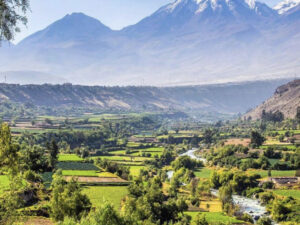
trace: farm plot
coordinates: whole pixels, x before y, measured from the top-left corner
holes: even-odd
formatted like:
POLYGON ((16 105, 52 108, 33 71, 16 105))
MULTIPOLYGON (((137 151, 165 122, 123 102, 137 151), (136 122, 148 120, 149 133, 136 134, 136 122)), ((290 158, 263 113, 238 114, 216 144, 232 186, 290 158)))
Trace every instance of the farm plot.
POLYGON ((83 159, 75 154, 59 154, 58 161, 62 162, 75 161, 83 161, 83 159))
POLYGON ((250 144, 251 140, 248 138, 243 139, 235 138, 230 138, 232 139, 227 139, 225 143, 225 145, 239 145, 239 144, 244 146, 248 146, 250 144))
POLYGON ((294 197, 292 198, 299 199, 300 201, 300 190, 294 190, 288 189, 290 190, 274 190, 273 192, 278 195, 288 197, 294 197))
POLYGON ((130 166, 130 174, 133 176, 139 176, 141 168, 142 169, 146 167, 142 166, 130 166))
MULTIPOLYGON (((79 177, 75 177, 76 179, 79 183, 92 184, 126 184, 129 182, 118 177, 83 177, 77 176, 79 177)), ((73 177, 74 176, 65 176, 63 177, 67 180, 65 181, 70 181, 73 177)))
POLYGON ((212 169, 205 167, 204 168, 198 169, 195 171, 194 172, 195 176, 199 178, 203 178, 207 179, 210 178, 211 172, 212 174, 213 169, 212 169))
POLYGON ((62 170, 62 175, 65 176, 77 176, 94 177, 98 177, 98 175, 97 171, 93 170, 62 170))
MULTIPOLYGON (((207 222, 211 224, 223 223, 230 224, 243 224, 244 222, 233 217, 228 216, 221 212, 201 212, 202 216, 204 214, 206 217, 207 222)), ((189 215, 192 217, 192 221, 194 221, 196 217, 199 213, 200 212, 185 212, 185 214, 189 215)), ((191 223, 194 224, 196 223, 191 223)))
POLYGON ((121 202, 124 197, 128 194, 128 191, 126 186, 90 186, 88 187, 84 187, 83 192, 83 193, 87 195, 91 201, 93 207, 100 207, 105 201, 112 203, 114 207, 118 210, 122 209, 121 208, 121 202))
POLYGON ((57 167, 60 169, 65 170, 94 170, 99 171, 100 169, 93 164, 91 163, 74 162, 59 162, 57 167))
MULTIPOLYGON (((296 171, 294 170, 285 170, 287 171, 279 170, 271 170, 271 177, 286 177, 284 176, 290 177, 295 176, 296 171)), ((246 172, 251 175, 252 174, 257 174, 261 175, 262 178, 268 177, 268 171, 266 170, 250 170, 246 172)))
POLYGON ((137 157, 131 156, 133 157, 127 156, 99 156, 97 157, 92 157, 93 159, 97 158, 106 159, 112 161, 118 161, 139 162, 143 162, 143 161, 151 159, 152 158, 146 157, 137 157))

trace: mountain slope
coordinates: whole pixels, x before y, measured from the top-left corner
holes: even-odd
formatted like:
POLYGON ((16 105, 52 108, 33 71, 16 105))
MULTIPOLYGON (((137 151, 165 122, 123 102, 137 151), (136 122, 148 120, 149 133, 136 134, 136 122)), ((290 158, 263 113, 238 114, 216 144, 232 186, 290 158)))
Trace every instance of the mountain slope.
POLYGON ((277 111, 279 111, 283 113, 286 119, 287 118, 295 118, 297 110, 298 109, 296 108, 300 106, 300 80, 298 79, 281 86, 277 88, 273 96, 266 101, 262 104, 257 107, 253 110, 248 113, 243 117, 247 118, 250 117, 253 119, 257 119, 261 118, 262 112, 264 110, 267 112, 271 112, 273 113, 277 111))

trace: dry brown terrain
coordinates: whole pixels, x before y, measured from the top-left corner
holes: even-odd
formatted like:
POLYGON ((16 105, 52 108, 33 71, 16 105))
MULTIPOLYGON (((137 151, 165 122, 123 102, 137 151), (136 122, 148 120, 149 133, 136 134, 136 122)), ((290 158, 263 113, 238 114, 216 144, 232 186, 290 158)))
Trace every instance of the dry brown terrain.
POLYGON ((230 138, 232 139, 227 139, 225 143, 225 145, 239 145, 239 144, 247 147, 250 143, 250 139, 248 138, 243 139, 235 138, 230 138))
POLYGON ((266 101, 262 104, 248 113, 244 115, 244 118, 247 119, 250 117, 255 120, 261 118, 262 112, 264 110, 267 112, 273 112, 279 111, 283 113, 285 118, 295 118, 297 109, 300 105, 300 79, 298 79, 281 86, 277 88, 273 96, 266 101))

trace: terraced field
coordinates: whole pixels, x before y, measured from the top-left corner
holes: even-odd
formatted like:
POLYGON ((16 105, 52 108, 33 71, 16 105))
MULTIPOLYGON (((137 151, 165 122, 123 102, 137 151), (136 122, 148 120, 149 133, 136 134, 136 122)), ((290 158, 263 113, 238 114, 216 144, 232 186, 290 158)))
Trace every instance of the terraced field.
POLYGON ((74 162, 79 161, 83 161, 83 159, 75 154, 59 154, 58 160, 61 162, 73 161, 74 162))
POLYGON ((0 194, 2 194, 4 190, 8 189, 9 187, 9 180, 7 176, 5 175, 0 175, 0 194))

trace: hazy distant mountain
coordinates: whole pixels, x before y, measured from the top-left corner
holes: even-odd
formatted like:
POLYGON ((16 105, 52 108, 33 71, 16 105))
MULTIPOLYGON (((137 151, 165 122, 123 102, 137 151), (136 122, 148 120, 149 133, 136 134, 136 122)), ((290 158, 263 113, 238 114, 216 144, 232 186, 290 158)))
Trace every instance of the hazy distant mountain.
POLYGON ((97 20, 80 13, 71 14, 52 24, 43 30, 28 37, 8 51, 0 51, 0 71, 38 71, 60 77, 73 83, 111 85, 178 85, 249 80, 293 76, 300 71, 300 29, 298 12, 294 6, 281 15, 274 10, 262 3, 251 0, 178 0, 173 3, 164 6, 138 23, 118 31, 113 31, 97 20))
POLYGON ((251 111, 244 116, 246 118, 250 117, 253 119, 257 119, 261 118, 262 112, 264 109, 267 113, 268 112, 276 113, 274 112, 279 111, 284 114, 285 118, 295 118, 297 111, 297 107, 299 107, 300 105, 300 80, 295 80, 293 81, 288 83, 277 88, 273 96, 251 111))
POLYGON ((173 109, 196 114, 202 112, 236 113, 240 112, 243 113, 259 104, 263 101, 271 96, 277 86, 287 82, 286 78, 285 80, 277 80, 261 81, 238 83, 231 83, 211 85, 171 87, 165 87, 161 88, 157 87, 142 86, 114 87, 92 86, 83 86, 66 84, 62 85, 26 85, 0 84, 0 100, 8 100, 21 103, 31 103, 38 106, 57 107, 93 107, 108 111, 114 109, 118 109, 130 111, 163 111, 173 109))

